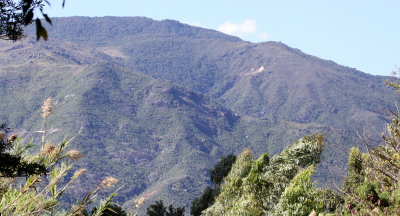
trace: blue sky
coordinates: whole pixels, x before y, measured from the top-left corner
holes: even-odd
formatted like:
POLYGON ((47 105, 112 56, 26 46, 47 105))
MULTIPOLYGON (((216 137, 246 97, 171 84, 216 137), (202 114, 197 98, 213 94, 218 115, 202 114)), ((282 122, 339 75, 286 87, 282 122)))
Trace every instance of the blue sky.
POLYGON ((253 42, 270 41, 280 41, 292 47, 297 48, 306 53, 325 59, 331 60, 343 65, 355 68, 364 72, 377 75, 388 75, 400 65, 400 0, 336 0, 332 1, 324 0, 245 0, 203 0, 199 1, 183 0, 113 0, 66 0, 65 8, 61 7, 60 1, 50 1, 53 5, 45 10, 51 17, 70 16, 145 16, 156 20, 173 19, 181 22, 217 30, 240 37, 245 40, 253 42))

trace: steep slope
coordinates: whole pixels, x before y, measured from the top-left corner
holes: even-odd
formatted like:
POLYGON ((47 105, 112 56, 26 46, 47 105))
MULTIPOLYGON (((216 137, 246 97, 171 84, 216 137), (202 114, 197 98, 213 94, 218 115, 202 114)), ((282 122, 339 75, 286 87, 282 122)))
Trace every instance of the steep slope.
MULTIPOLYGON (((241 116, 222 106, 212 99, 166 80, 154 78, 122 67, 118 64, 119 58, 113 53, 106 54, 104 50, 92 48, 82 45, 54 40, 42 43, 37 43, 29 39, 24 41, 15 43, 1 41, 0 96, 4 101, 0 105, 0 120, 7 122, 18 134, 27 138, 38 138, 34 131, 38 131, 42 125, 40 110, 42 102, 47 96, 53 96, 55 103, 54 107, 55 113, 49 117, 52 132, 48 139, 63 139, 66 135, 74 136, 80 129, 81 133, 76 139, 74 147, 82 151, 85 156, 78 163, 76 168, 88 168, 88 172, 78 181, 78 185, 70 194, 69 199, 74 203, 76 197, 83 196, 85 192, 91 189, 105 176, 113 176, 118 178, 124 186, 117 199, 121 202, 129 201, 125 205, 130 208, 134 199, 142 196, 146 197, 148 203, 158 199, 164 199, 176 205, 189 205, 208 183, 208 170, 221 156, 231 153, 238 154, 245 148, 250 148, 257 156, 265 152, 276 153, 299 138, 310 133, 328 132, 331 144, 327 149, 332 149, 343 143, 352 143, 351 136, 346 137, 344 132, 333 128, 314 124, 301 124, 241 116)), ((332 154, 332 150, 326 152, 326 159, 319 174, 320 179, 333 179, 342 172, 340 164, 344 164, 345 158, 332 154)))
POLYGON ((14 128, 27 122, 31 116, 36 116, 39 118, 40 114, 30 115, 34 112, 39 112, 40 104, 32 105, 38 101, 43 101, 47 96, 54 95, 61 89, 75 88, 72 86, 61 86, 64 82, 80 72, 86 66, 101 60, 108 61, 113 58, 93 48, 66 42, 51 41, 44 43, 38 43, 30 37, 25 40, 16 43, 0 40, 0 94, 3 101, 2 106, 2 121, 8 122, 10 127, 14 128))
POLYGON ((384 110, 397 96, 383 84, 386 77, 368 75, 359 71, 308 55, 278 42, 269 42, 253 44, 215 31, 191 26, 169 20, 159 21, 138 17, 104 17, 100 18, 72 17, 70 18, 55 18, 53 27, 49 27, 49 34, 58 39, 76 42, 120 54, 119 62, 134 70, 140 71, 153 77, 166 79, 211 96, 237 113, 280 120, 295 121, 301 123, 316 123, 330 125, 352 132, 366 128, 380 131, 385 121, 379 111, 384 110))
POLYGON ((389 101, 394 100, 395 96, 391 90, 383 85, 385 78, 365 74, 353 69, 345 67, 307 55, 297 50, 290 48, 283 44, 274 42, 268 42, 249 46, 243 57, 229 57, 233 59, 255 59, 254 56, 263 56, 260 60, 253 63, 253 68, 248 64, 240 69, 228 90, 223 92, 219 99, 229 107, 239 112, 258 117, 276 118, 304 123, 316 122, 337 127, 352 130, 361 126, 382 124, 378 110, 384 110, 389 101))

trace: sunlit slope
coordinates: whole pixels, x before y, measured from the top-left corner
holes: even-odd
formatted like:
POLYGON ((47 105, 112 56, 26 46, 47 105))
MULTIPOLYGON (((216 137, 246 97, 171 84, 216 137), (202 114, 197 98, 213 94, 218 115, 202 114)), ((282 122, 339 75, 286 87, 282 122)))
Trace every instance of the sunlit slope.
POLYGON ((136 71, 140 71, 155 78, 167 79, 196 91, 207 94, 237 113, 257 117, 306 123, 316 123, 329 125, 353 132, 365 127, 380 131, 385 123, 379 111, 386 109, 397 96, 383 84, 387 77, 369 75, 352 68, 339 65, 331 61, 323 60, 307 54, 278 42, 251 43, 211 30, 191 26, 170 20, 157 21, 141 17, 102 17, 98 18, 78 17, 69 18, 55 18, 53 27, 49 27, 49 34, 55 38, 78 43, 104 50, 115 55, 118 62, 136 71))

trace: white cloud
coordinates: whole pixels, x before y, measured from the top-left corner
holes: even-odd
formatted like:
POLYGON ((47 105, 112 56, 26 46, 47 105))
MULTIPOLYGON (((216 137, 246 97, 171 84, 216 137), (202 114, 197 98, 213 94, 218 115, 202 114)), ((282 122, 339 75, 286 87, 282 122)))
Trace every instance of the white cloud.
POLYGON ((245 36, 249 34, 257 32, 256 31, 256 20, 252 20, 248 19, 249 20, 245 20, 243 23, 235 24, 230 22, 226 22, 220 26, 219 26, 217 30, 227 34, 241 36, 245 36))

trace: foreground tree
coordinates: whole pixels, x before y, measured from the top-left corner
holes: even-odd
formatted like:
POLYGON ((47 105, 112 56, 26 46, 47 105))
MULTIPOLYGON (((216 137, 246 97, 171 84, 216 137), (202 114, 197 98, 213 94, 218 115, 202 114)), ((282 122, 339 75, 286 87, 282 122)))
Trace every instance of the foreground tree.
POLYGON ((147 208, 147 215, 150 216, 184 216, 185 208, 186 207, 180 207, 176 208, 171 205, 168 206, 168 208, 164 206, 164 204, 162 200, 159 200, 152 204, 147 208))
POLYGON ((264 154, 258 159, 254 161, 252 153, 246 149, 237 159, 228 175, 221 186, 221 193, 212 206, 203 212, 203 215, 292 215, 308 215, 312 209, 320 211, 329 209, 322 201, 325 190, 317 191, 310 180, 315 165, 319 163, 324 143, 324 138, 320 135, 311 135, 301 139, 278 154, 270 159, 268 155, 264 154))
POLYGON ((200 216, 203 210, 207 209, 209 207, 214 203, 215 199, 219 194, 219 192, 217 195, 217 190, 214 189, 208 186, 204 189, 204 190, 200 197, 199 197, 192 201, 190 208, 190 214, 194 216, 200 216))
POLYGON ((194 200, 191 204, 190 210, 190 214, 196 216, 201 215, 201 212, 209 207, 214 203, 215 199, 220 193, 220 185, 222 184, 223 180, 229 173, 236 159, 236 155, 230 154, 221 158, 218 162, 213 168, 209 170, 210 174, 210 181, 214 184, 214 188, 207 186, 204 190, 202 195, 194 200))
MULTIPOLYGON (((34 14, 38 11, 40 11, 40 14, 44 17, 47 22, 51 24, 51 20, 47 14, 44 11, 45 4, 50 5, 49 0, 21 0, 17 1, 13 0, 0 0, 0 38, 2 39, 15 41, 20 39, 24 36, 22 28, 35 22, 36 26, 36 35, 38 41, 42 36, 45 41, 48 38, 46 29, 42 25, 41 20, 34 14)), ((63 8, 65 3, 65 0, 62 1, 63 8)))
MULTIPOLYGON (((30 175, 37 174, 41 175, 46 173, 46 169, 45 165, 40 162, 28 162, 22 158, 21 152, 17 152, 13 151, 13 147, 18 137, 14 134, 8 137, 9 130, 4 123, 0 128, 0 177, 7 177, 11 178, 18 177, 27 177, 30 175)), ((30 144, 24 147, 29 149, 30 144)))
POLYGON ((210 175, 210 179, 211 181, 214 185, 215 189, 218 189, 222 183, 224 178, 227 176, 230 171, 232 166, 236 159, 236 156, 232 154, 230 154, 226 156, 221 158, 218 162, 213 168, 209 170, 210 175))

